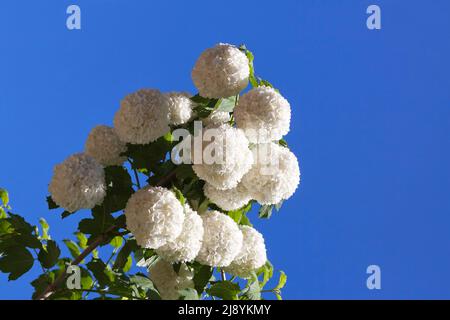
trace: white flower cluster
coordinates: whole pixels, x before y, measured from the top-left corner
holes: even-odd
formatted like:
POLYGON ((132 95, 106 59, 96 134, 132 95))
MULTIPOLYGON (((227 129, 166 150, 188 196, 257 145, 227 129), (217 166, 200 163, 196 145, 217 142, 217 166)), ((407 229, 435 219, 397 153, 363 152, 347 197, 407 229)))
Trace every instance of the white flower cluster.
POLYGON ((185 209, 185 216, 181 233, 176 239, 158 248, 156 251, 158 255, 167 261, 174 263, 183 262, 188 262, 194 260, 198 253, 201 247, 204 232, 202 219, 196 212, 192 210, 188 204, 185 204, 184 211, 185 209))
POLYGON ((105 178, 104 174, 103 167, 91 157, 83 153, 79 153, 71 156, 61 163, 55 166, 53 176, 49 185, 49 191, 54 202, 68 211, 73 212, 82 209, 90 209, 102 202, 106 194, 105 178))
POLYGON ((262 266, 266 263, 267 259, 266 249, 263 236, 257 231, 253 228, 248 226, 240 226, 243 236, 243 244, 239 253, 233 261, 229 266, 225 268, 225 271, 237 276, 244 278, 249 277, 252 271, 256 270, 262 266))
POLYGON ((170 92, 165 94, 168 99, 169 106, 168 109, 169 123, 173 125, 178 125, 183 124, 188 122, 192 119, 195 114, 194 109, 196 104, 190 99, 191 95, 187 93, 170 92))
POLYGON ((248 85, 250 72, 248 59, 244 53, 234 46, 227 44, 219 44, 214 47, 208 49, 203 52, 198 59, 192 71, 192 78, 201 96, 209 98, 224 98, 236 95, 248 85))
POLYGON ((249 171, 253 163, 253 158, 252 153, 249 148, 249 143, 242 130, 234 128, 227 124, 214 128, 209 128, 209 132, 215 131, 213 142, 204 143, 203 158, 202 163, 193 165, 193 169, 199 178, 207 182, 216 188, 222 190, 230 189, 236 187, 243 175, 249 171), (205 158, 205 150, 209 150, 212 155, 210 160, 205 158))
POLYGON ((245 131, 248 138, 251 143, 262 143, 274 141, 280 139, 289 132, 291 112, 289 102, 284 98, 274 89, 269 87, 262 86, 254 88, 240 98, 238 103, 234 111, 234 115, 237 126, 245 131))
POLYGON ((235 221, 228 216, 217 211, 209 211, 202 215, 204 231, 203 241, 202 246, 196 259, 200 263, 211 266, 224 267, 229 265, 239 253, 241 249, 243 241, 243 235, 235 221))
POLYGON ((260 144, 255 146, 252 151, 255 159, 255 163, 249 172, 242 178, 242 184, 246 187, 252 198, 262 204, 276 204, 283 200, 287 199, 293 195, 300 181, 300 172, 297 159, 293 153, 287 148, 283 147, 276 143, 268 143, 266 144, 260 144))
POLYGON ((169 119, 168 115, 169 105, 168 98, 158 90, 152 89, 142 89, 127 96, 121 101, 121 105, 114 118, 114 127, 120 139, 125 142, 136 144, 146 144, 154 141, 165 134, 170 131, 169 124, 169 119))
POLYGON ((172 264, 161 259, 160 259, 150 266, 149 271, 149 277, 152 281, 156 287, 160 295, 163 300, 177 300, 179 297, 179 291, 188 288, 194 288, 193 276, 194 276, 193 272, 184 264, 181 265, 177 274, 174 270, 172 264))
POLYGON ((220 190, 214 187, 210 183, 205 183, 204 188, 204 193, 207 198, 212 202, 222 209, 226 211, 236 210, 242 207, 248 203, 252 198, 250 194, 246 188, 240 182, 237 187, 225 190, 220 190))
POLYGON ((126 151, 126 144, 121 141, 113 128, 103 125, 99 125, 92 129, 85 144, 85 153, 95 159, 104 166, 122 165, 126 158, 125 156, 121 156, 122 153, 126 151))
POLYGON ((203 119, 203 125, 207 127, 216 127, 229 122, 231 120, 231 116, 230 113, 223 111, 213 110, 209 115, 207 118, 203 119))
POLYGON ((161 187, 147 187, 139 190, 131 196, 126 205, 125 212, 127 228, 135 237, 138 244, 142 247, 147 248, 156 249, 174 240, 179 236, 183 229, 183 223, 185 218, 184 209, 180 202, 171 191, 161 187))

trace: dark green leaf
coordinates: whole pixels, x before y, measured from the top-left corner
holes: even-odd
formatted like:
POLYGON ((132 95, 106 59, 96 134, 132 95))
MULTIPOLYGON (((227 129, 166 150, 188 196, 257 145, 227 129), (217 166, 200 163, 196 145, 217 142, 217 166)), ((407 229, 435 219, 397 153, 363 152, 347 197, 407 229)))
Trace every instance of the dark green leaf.
POLYGON ((98 259, 93 259, 93 260, 86 264, 86 265, 90 271, 91 271, 101 287, 105 287, 110 285, 113 281, 114 283, 115 276, 112 271, 108 269, 104 262, 98 259))
POLYGON ((60 250, 58 246, 55 241, 51 240, 50 239, 47 243, 46 247, 42 247, 38 255, 38 259, 43 267, 46 268, 50 268, 54 266, 57 262, 60 254, 60 250))
POLYGON ((59 208, 59 206, 55 203, 51 197, 52 196, 47 196, 46 201, 47 199, 48 207, 50 210, 59 208))
POLYGON ((241 291, 239 285, 230 281, 219 281, 211 285, 211 287, 206 290, 209 295, 221 298, 224 300, 236 300, 238 299, 238 295, 241 291))
POLYGON ((15 280, 28 271, 33 267, 34 259, 30 252, 24 247, 16 247, 14 248, 9 248, 0 259, 0 271, 6 273, 10 273, 8 279, 9 280, 15 280))
POLYGON ((63 240, 63 241, 66 245, 70 252, 72 257, 75 258, 76 258, 81 254, 80 249, 77 244, 73 241, 68 239, 63 240))
POLYGON ((211 267, 203 265, 197 264, 194 268, 195 271, 193 281, 194 281, 195 289, 197 290, 198 294, 201 294, 204 290, 211 278, 213 273, 213 269, 211 267))

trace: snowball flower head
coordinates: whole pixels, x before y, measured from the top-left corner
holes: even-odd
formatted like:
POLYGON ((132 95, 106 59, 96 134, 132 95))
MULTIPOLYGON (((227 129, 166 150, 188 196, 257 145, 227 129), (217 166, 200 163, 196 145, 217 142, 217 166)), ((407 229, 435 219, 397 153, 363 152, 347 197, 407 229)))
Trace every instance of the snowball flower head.
POLYGON ((253 199, 257 200, 261 204, 276 204, 283 200, 287 199, 293 195, 300 181, 300 171, 298 161, 296 157, 290 150, 275 143, 257 144, 252 150, 255 160, 253 167, 242 179, 243 184, 249 191, 253 199))
POLYGON ((192 71, 192 79, 201 96, 209 98, 224 98, 234 96, 247 87, 249 79, 249 62, 245 54, 237 48, 229 44, 217 44, 217 45, 204 51, 198 59, 192 71))
POLYGON ((184 207, 185 212, 185 216, 182 230, 179 236, 173 241, 167 243, 156 250, 157 254, 165 260, 172 263, 183 262, 188 262, 194 260, 200 250, 204 231, 203 228, 203 222, 197 212, 193 211, 187 203, 184 207))
POLYGON ((99 125, 91 130, 85 144, 85 153, 93 158, 103 166, 121 165, 127 158, 120 155, 127 150, 126 144, 121 141, 113 128, 103 125, 99 125))
POLYGON ((192 119, 194 115, 194 108, 196 104, 190 99, 191 95, 187 93, 170 92, 170 93, 165 94, 168 99, 169 124, 178 125, 186 123, 192 119))
POLYGON ((127 203, 125 210, 127 229, 134 235, 139 246, 146 248, 156 249, 177 238, 182 231, 184 218, 184 209, 180 202, 170 190, 160 187, 147 187, 139 190, 131 196, 127 203))
POLYGON ((73 212, 82 209, 91 209, 102 202, 106 194, 105 177, 103 167, 93 158, 83 153, 79 153, 73 155, 54 167, 53 176, 49 185, 49 191, 54 202, 69 212, 73 212))
POLYGON ((231 117, 229 113, 224 111, 213 110, 206 118, 202 120, 205 127, 216 127, 229 122, 231 119, 231 117))
POLYGON ((234 110, 234 115, 237 127, 243 129, 248 138, 251 143, 261 143, 274 141, 280 139, 289 132, 290 126, 291 111, 289 102, 284 98, 274 89, 269 87, 261 86, 252 89, 241 97, 237 105, 234 110))
POLYGON ((253 228, 249 226, 239 226, 243 234, 243 244, 241 249, 239 253, 230 265, 226 267, 225 271, 233 275, 243 278, 249 277, 252 271, 261 267, 266 263, 267 259, 266 249, 263 236, 258 231, 253 228))
POLYGON ((234 128, 227 124, 224 124, 218 127, 208 127, 204 129, 203 136, 204 141, 203 146, 203 150, 194 145, 193 169, 199 178, 206 181, 216 188, 222 190, 228 189, 236 187, 243 175, 249 171, 253 163, 253 158, 252 153, 249 148, 249 143, 245 135, 242 130, 234 128), (197 161, 198 154, 202 155, 201 161, 197 161))
POLYGON ((203 190, 206 197, 212 202, 222 209, 228 211, 233 210, 237 210, 245 205, 251 200, 251 196, 248 190, 240 183, 237 186, 237 187, 226 190, 220 190, 214 187, 210 184, 206 183, 203 190))
POLYGON ((243 235, 235 221, 228 216, 217 211, 209 211, 202 215, 204 231, 203 241, 202 246, 196 260, 203 264, 211 266, 224 267, 229 265, 238 254, 241 249, 243 241, 243 235))
POLYGON ((135 144, 146 144, 154 141, 165 134, 169 131, 168 106, 168 99, 160 91, 152 89, 143 89, 126 96, 121 102, 120 108, 116 113, 114 119, 114 127, 120 139, 124 142, 135 144))
POLYGON ((149 277, 156 287, 160 295, 163 300, 177 300, 179 297, 179 291, 188 288, 194 288, 193 276, 194 276, 193 272, 184 264, 181 265, 179 270, 177 274, 170 263, 159 258, 149 269, 149 277))

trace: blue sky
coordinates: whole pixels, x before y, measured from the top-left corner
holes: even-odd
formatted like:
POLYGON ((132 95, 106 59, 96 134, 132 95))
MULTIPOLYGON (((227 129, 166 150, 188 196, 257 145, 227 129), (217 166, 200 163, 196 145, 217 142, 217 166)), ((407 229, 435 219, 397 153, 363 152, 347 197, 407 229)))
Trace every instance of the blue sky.
MULTIPOLYGON (((234 1, 127 1, 111 0, 35 1, 9 0, 0 3, 0 117, 3 155, 0 159, 0 185, 9 190, 14 209, 35 224, 42 215, 51 223, 53 239, 68 238, 85 212, 61 221, 57 213, 48 211, 45 199, 53 165, 75 152, 81 151, 90 129, 99 124, 110 125, 123 95, 144 87, 156 87, 163 91, 184 90, 196 93, 190 77, 191 68, 201 51, 219 42, 244 43, 254 52, 256 73, 273 83, 291 103, 293 116, 287 140, 300 161, 303 182, 296 193, 270 221, 252 219, 265 236, 270 261, 288 274, 288 283, 284 291, 285 299, 309 299, 450 298, 450 199, 448 195, 450 184, 450 81, 449 2, 445 0, 423 1, 352 0, 234 1), (66 30, 66 7, 74 2, 82 9, 82 31, 66 30), (368 30, 366 26, 366 8, 371 4, 380 5, 382 14, 382 30, 368 30), (366 289, 366 267, 372 264, 380 265, 382 273, 382 290, 366 289)), ((5 275, 0 275, 0 298, 30 298, 32 290, 29 283, 40 271, 37 267, 17 282, 7 282, 5 275)))

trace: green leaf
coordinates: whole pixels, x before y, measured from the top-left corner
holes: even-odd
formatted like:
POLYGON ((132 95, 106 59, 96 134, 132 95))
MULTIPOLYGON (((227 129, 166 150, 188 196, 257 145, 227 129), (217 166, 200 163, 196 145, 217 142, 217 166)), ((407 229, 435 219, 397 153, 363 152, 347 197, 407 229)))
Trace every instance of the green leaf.
POLYGON ((77 244, 73 241, 68 239, 63 240, 63 241, 66 245, 69 250, 72 257, 75 258, 76 258, 81 254, 80 249, 77 244))
POLYGON ((173 185, 172 190, 174 193, 176 197, 180 202, 183 207, 184 205, 186 201, 186 200, 183 194, 179 189, 174 186, 173 185))
POLYGON ((248 50, 245 46, 246 45, 242 45, 238 48, 245 53, 248 59, 249 63, 250 74, 249 75, 249 79, 252 86, 253 87, 257 87, 259 86, 258 81, 256 78, 255 74, 253 60, 254 62, 254 57, 251 51, 248 50))
POLYGON ((195 289, 191 288, 184 288, 186 289, 179 290, 179 300, 199 300, 199 296, 198 292, 195 289))
POLYGON ((281 139, 278 141, 279 145, 280 145, 287 148, 288 146, 288 144, 286 140, 285 139, 281 139))
POLYGON ((102 234, 111 229, 115 224, 115 220, 113 216, 102 206, 96 206, 92 211, 93 219, 87 218, 80 221, 78 227, 80 232, 91 235, 90 239, 88 240, 88 244, 97 236, 102 234))
POLYGON ((142 275, 138 274, 137 274, 130 277, 130 282, 134 284, 139 288, 145 292, 146 296, 150 298, 152 300, 159 300, 161 299, 158 292, 153 283, 150 279, 142 275))
POLYGON ((124 155, 131 159, 131 164, 132 168, 137 170, 148 175, 156 169, 165 159, 168 152, 171 151, 173 142, 171 140, 173 139, 167 135, 157 139, 157 140, 148 144, 142 145, 127 144, 127 151, 124 155))
POLYGON ((47 199, 48 207, 50 210, 59 208, 59 204, 58 206, 51 197, 52 196, 47 196, 46 201, 47 199))
POLYGON ((135 240, 127 240, 117 255, 117 256, 112 268, 114 270, 122 270, 122 268, 124 272, 127 272, 128 265, 129 263, 130 265, 132 260, 130 255, 132 251, 136 250, 138 248, 135 240))
POLYGON ((91 274, 89 272, 89 271, 82 267, 80 267, 81 277, 81 285, 82 289, 91 289, 94 283, 94 279, 93 281, 91 274))
POLYGON ((224 98, 222 99, 216 110, 222 112, 233 112, 234 108, 236 104, 236 96, 230 96, 232 97, 224 98))
POLYGON ((27 222, 26 222, 24 218, 20 216, 15 214, 9 213, 10 218, 9 216, 8 220, 12 225, 15 230, 20 233, 22 234, 26 233, 31 235, 34 230, 34 228, 27 222))
POLYGON ((123 242, 123 238, 121 236, 117 236, 115 237, 111 240, 110 245, 114 247, 116 249, 120 248, 122 246, 123 242))
POLYGON ((261 289, 258 281, 253 281, 250 285, 245 292, 245 296, 250 300, 261 300, 261 289))
POLYGON ((82 249, 84 250, 85 249, 88 247, 88 243, 87 245, 88 240, 86 236, 81 232, 76 232, 75 234, 78 240, 78 246, 82 249))
POLYGON ((2 204, 1 205, 5 207, 8 206, 9 200, 9 196, 7 190, 0 188, 0 199, 2 202, 2 204))
POLYGON ((268 219, 271 217, 273 209, 273 205, 264 205, 260 207, 259 214, 259 218, 268 219))
POLYGON ((241 291, 239 285, 230 281, 219 281, 211 285, 211 287, 206 290, 209 295, 218 297, 223 299, 224 300, 238 300, 238 295, 241 291))
POLYGON ((129 198, 134 191, 132 186, 132 182, 131 178, 126 169, 120 166, 109 166, 105 168, 105 182, 107 186, 106 195, 101 206, 99 207, 103 207, 106 212, 113 213, 124 209, 129 198))
POLYGON ((70 212, 65 210, 65 212, 64 210, 61 214, 61 218, 64 219, 69 216, 75 213, 76 212, 70 212))
POLYGON ((35 290, 32 296, 33 299, 35 299, 50 285, 54 282, 55 278, 55 273, 51 271, 47 274, 42 274, 36 279, 31 282, 31 284, 34 288, 35 290))
POLYGON ((282 289, 285 285, 287 281, 287 275, 282 271, 280 271, 280 275, 279 280, 277 285, 274 289, 274 290, 278 290, 282 289))
POLYGON ((47 243, 46 247, 42 247, 38 255, 38 259, 43 267, 48 269, 49 268, 53 267, 57 262, 60 254, 60 250, 58 246, 55 241, 51 240, 48 240, 47 243))
POLYGON ((13 248, 9 248, 0 259, 0 271, 6 273, 10 273, 8 277, 9 281, 17 279, 32 268, 34 261, 34 259, 30 252, 24 247, 17 247, 13 248))
POLYGON ((44 218, 40 218, 39 222, 41 226, 42 230, 42 236, 41 238, 45 240, 49 240, 50 238, 48 231, 49 229, 49 225, 45 219, 44 218))
POLYGON ((86 265, 90 271, 91 271, 101 287, 105 287, 109 285, 113 282, 114 282, 115 276, 112 271, 108 269, 104 262, 98 259, 93 259, 93 260, 86 264, 86 265))
POLYGON ((202 294, 206 286, 210 280, 212 276, 213 272, 212 268, 208 266, 197 264, 196 263, 194 269, 195 271, 193 279, 195 287, 196 291, 197 290, 198 294, 202 294))
POLYGON ((260 284, 262 289, 272 277, 273 275, 273 267, 269 260, 264 265, 257 270, 256 273, 258 276, 262 274, 263 275, 263 279, 261 283, 260 284))

